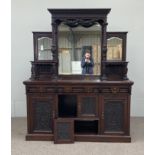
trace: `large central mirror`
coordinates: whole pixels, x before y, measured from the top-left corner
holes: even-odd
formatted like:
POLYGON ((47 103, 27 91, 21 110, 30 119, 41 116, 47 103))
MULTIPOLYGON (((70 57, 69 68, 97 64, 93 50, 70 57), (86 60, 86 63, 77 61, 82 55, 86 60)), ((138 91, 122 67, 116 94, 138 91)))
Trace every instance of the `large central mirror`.
POLYGON ((59 55, 58 53, 59 61, 59 74, 64 75, 92 75, 100 75, 101 57, 101 28, 100 24, 97 23, 90 27, 76 26, 78 27, 71 27, 66 24, 62 22, 59 26, 58 29, 58 49, 59 55))

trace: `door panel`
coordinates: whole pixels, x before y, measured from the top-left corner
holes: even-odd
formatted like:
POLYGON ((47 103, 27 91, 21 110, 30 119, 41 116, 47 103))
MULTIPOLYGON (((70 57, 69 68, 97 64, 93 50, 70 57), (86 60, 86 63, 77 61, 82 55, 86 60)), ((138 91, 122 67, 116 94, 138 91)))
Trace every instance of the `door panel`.
POLYGON ((54 143, 73 143, 74 141, 74 123, 73 119, 63 118, 64 119, 60 118, 62 119, 55 119, 54 124, 54 143))
POLYGON ((127 98, 125 97, 114 97, 114 96, 111 98, 104 98, 102 102, 102 119, 101 117, 102 125, 102 133, 105 134, 125 134, 126 130, 127 111, 127 98))
POLYGON ((39 133, 49 133, 53 132, 53 118, 55 101, 55 97, 53 96, 47 96, 47 95, 39 97, 35 96, 32 95, 30 98, 30 111, 31 115, 30 132, 39 133))
POLYGON ((118 101, 120 100, 115 101, 110 100, 106 101, 105 100, 104 109, 104 124, 105 126, 104 130, 107 131, 115 132, 119 131, 123 131, 124 117, 123 118, 124 114, 124 105, 122 100, 118 101))
POLYGON ((98 109, 99 105, 98 107, 99 103, 98 100, 98 96, 89 95, 85 95, 85 96, 80 95, 79 97, 78 108, 78 113, 79 117, 97 117, 98 115, 98 109))

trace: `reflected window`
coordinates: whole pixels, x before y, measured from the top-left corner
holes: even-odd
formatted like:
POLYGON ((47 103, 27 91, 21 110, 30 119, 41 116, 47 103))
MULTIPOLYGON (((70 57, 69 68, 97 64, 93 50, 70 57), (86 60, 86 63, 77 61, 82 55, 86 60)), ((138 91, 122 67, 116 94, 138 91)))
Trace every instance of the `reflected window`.
POLYGON ((107 42, 107 60, 122 60, 122 39, 117 37, 112 37, 108 39, 107 42))
POLYGON ((87 53, 89 52, 91 56, 90 62, 91 61, 93 61, 94 65, 90 67, 93 69, 87 68, 87 72, 84 72, 87 74, 100 75, 101 54, 101 27, 100 25, 96 23, 96 24, 88 28, 83 27, 81 26, 73 27, 73 28, 68 26, 63 23, 61 23, 58 29, 58 40, 59 60, 59 74, 80 74, 84 73, 82 65, 82 61, 84 58, 87 51, 87 53))
POLYGON ((51 48, 52 39, 47 37, 40 37, 42 38, 38 38, 38 60, 52 60, 53 59, 52 55, 51 48))

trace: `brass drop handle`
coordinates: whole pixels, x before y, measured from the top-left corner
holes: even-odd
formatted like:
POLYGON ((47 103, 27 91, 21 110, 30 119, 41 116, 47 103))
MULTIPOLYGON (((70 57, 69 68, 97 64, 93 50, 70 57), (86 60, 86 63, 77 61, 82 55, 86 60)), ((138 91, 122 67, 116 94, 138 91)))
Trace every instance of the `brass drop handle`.
POLYGON ((118 87, 115 87, 111 88, 112 93, 114 93, 114 94, 119 92, 119 88, 118 87))
POLYGON ((69 92, 73 89, 70 87, 66 87, 64 88, 66 92, 69 92))

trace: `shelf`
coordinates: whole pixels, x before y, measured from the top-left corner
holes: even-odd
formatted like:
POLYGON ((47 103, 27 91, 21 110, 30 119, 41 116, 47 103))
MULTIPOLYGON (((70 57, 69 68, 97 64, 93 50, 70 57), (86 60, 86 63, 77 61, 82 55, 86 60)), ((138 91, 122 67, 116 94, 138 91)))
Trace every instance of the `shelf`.
POLYGON ((75 95, 59 95, 58 98, 58 117, 64 118, 68 118, 69 116, 69 118, 76 117, 77 115, 77 96, 75 95))
POLYGON ((98 134, 98 120, 75 120, 74 123, 74 133, 77 134, 98 134))
POLYGON ((55 119, 58 121, 73 121, 74 127, 74 134, 81 135, 94 135, 98 134, 99 118, 87 118, 71 117, 60 117, 55 119))

